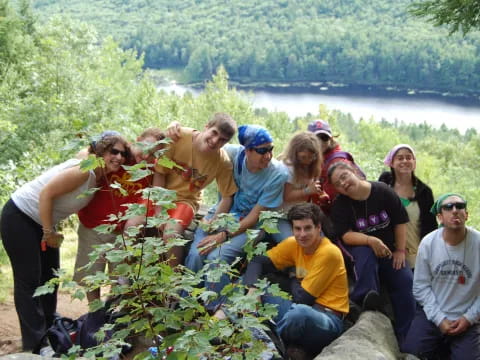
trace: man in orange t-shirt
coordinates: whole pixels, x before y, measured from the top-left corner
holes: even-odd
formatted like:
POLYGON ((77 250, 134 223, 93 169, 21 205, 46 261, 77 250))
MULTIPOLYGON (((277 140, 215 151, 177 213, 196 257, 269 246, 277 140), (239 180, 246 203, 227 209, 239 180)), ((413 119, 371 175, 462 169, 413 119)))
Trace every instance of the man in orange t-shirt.
MULTIPOLYGON (((180 166, 171 169, 157 164, 155 170, 154 185, 176 191, 177 196, 175 209, 169 213, 170 217, 179 221, 173 225, 167 224, 163 234, 168 238, 183 234, 184 229, 188 227, 198 209, 201 198, 201 191, 214 180, 217 182, 218 190, 222 197, 215 214, 228 212, 232 204, 233 196, 237 190, 233 175, 232 164, 227 154, 222 148, 232 137, 236 131, 236 122, 226 113, 215 113, 201 132, 190 128, 180 127, 179 140, 169 145, 165 156, 180 166)), ((170 263, 173 267, 183 262, 184 254, 183 247, 173 247, 169 254, 170 263)))

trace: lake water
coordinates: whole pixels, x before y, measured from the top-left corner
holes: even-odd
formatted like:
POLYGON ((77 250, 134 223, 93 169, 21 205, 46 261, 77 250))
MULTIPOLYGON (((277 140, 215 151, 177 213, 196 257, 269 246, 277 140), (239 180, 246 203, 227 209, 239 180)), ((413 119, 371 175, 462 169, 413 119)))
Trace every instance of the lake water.
MULTIPOLYGON (((372 93, 366 95, 354 94, 332 94, 325 91, 310 92, 301 90, 282 89, 273 91, 259 90, 252 91, 247 97, 255 108, 265 108, 270 111, 279 111, 286 112, 292 119, 298 116, 303 116, 308 113, 318 114, 319 104, 325 104, 329 110, 339 110, 344 113, 350 113, 355 120, 373 118, 379 121, 383 119, 390 122, 397 120, 407 123, 426 123, 434 127, 439 127, 443 124, 450 128, 455 128, 463 133, 469 128, 474 128, 480 132, 480 101, 467 101, 463 99, 441 98, 430 98, 423 96, 411 95, 403 96, 394 94, 390 95, 384 94, 377 96, 372 93)), ((197 96, 201 90, 174 84, 158 87, 161 89, 181 95, 188 91, 197 96)))

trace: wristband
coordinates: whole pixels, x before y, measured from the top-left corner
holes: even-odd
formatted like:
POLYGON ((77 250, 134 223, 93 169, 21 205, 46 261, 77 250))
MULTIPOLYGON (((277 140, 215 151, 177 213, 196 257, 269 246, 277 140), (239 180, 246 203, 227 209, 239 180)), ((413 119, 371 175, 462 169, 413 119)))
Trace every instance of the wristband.
POLYGON ((401 252, 405 254, 406 252, 406 250, 404 249, 397 249, 395 250, 401 252))
POLYGON ((219 234, 224 233, 225 233, 225 239, 221 241, 227 240, 229 236, 229 234, 228 230, 223 230, 219 232, 219 234))
POLYGON ((53 233, 54 232, 53 229, 50 229, 42 228, 43 234, 48 235, 53 233))

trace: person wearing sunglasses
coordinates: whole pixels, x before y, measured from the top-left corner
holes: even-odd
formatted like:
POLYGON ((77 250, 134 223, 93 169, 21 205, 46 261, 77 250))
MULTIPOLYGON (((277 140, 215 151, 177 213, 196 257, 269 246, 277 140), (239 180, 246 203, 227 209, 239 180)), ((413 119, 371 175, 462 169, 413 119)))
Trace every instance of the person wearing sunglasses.
POLYGON ((94 195, 87 190, 97 187, 104 175, 118 170, 130 155, 127 141, 115 132, 108 132, 103 134, 93 142, 89 149, 90 154, 103 160, 104 166, 83 172, 80 168, 81 159, 70 159, 46 171, 35 179, 25 184, 14 192, 3 208, 0 227, 3 244, 11 262, 14 280, 14 297, 16 310, 20 321, 23 350, 38 352, 43 344, 45 332, 52 324, 56 307, 57 293, 33 297, 35 289, 54 277, 54 273, 59 267, 59 248, 64 237, 56 231, 56 225, 62 220, 75 213, 88 204, 94 195))
POLYGON ((447 357, 451 359, 480 359, 480 232, 465 224, 468 219, 467 202, 464 196, 456 193, 449 193, 441 195, 430 209, 436 216, 441 226, 424 237, 420 244, 416 260, 413 288, 413 294, 420 305, 410 328, 403 351, 417 356, 422 359, 439 359, 447 357))
POLYGON ((365 174, 355 162, 351 154, 342 150, 339 143, 334 139, 338 136, 333 136, 330 125, 325 120, 317 119, 308 124, 308 131, 316 135, 317 139, 319 140, 323 156, 323 162, 319 178, 319 181, 323 191, 328 196, 316 197, 312 197, 312 200, 321 207, 325 214, 329 214, 333 202, 338 193, 333 185, 329 182, 328 171, 330 166, 339 161, 345 162, 351 165, 360 177, 366 178, 365 174))
POLYGON ((362 306, 363 310, 381 310, 380 286, 386 286, 392 305, 394 317, 394 329, 399 345, 402 344, 415 314, 415 303, 412 293, 413 276, 409 267, 405 265, 406 224, 408 220, 407 213, 396 193, 384 183, 365 180, 359 177, 353 167, 344 162, 337 162, 330 167, 328 174, 330 181, 335 187, 339 194, 332 207, 331 218, 337 235, 347 247, 354 260, 354 266, 356 277, 350 298, 358 306, 362 306))
MULTIPOLYGON (((117 236, 124 228, 135 225, 143 221, 145 217, 137 218, 130 218, 127 222, 113 221, 108 220, 110 215, 115 214, 118 218, 118 214, 124 214, 127 208, 126 204, 142 203, 147 206, 147 215, 154 215, 154 206, 142 198, 140 190, 152 186, 153 174, 132 182, 131 175, 125 168, 121 167, 116 171, 106 174, 102 178, 92 200, 78 212, 79 224, 77 231, 78 239, 78 246, 75 263, 73 279, 80 285, 84 285, 83 279, 89 275, 94 275, 98 272, 104 272, 108 266, 109 271, 113 266, 102 256, 98 257, 93 265, 89 267, 85 267, 90 261, 89 255, 97 245, 108 244, 114 244, 117 236), (100 233, 94 229, 103 224, 117 225, 115 231, 108 233, 100 233), (112 183, 120 185, 121 189, 111 187, 112 183)), ((165 138, 164 132, 157 128, 148 128, 137 139, 136 143, 130 145, 131 156, 125 164, 130 166, 144 162, 152 165, 155 161, 155 153, 164 145, 160 142, 165 138)), ((100 299, 101 289, 89 290, 86 295, 89 302, 100 299)), ((118 149, 112 148, 110 152, 122 155, 118 149)), ((145 164, 146 168, 152 169, 145 164)))
POLYGON ((398 144, 391 149, 384 159, 384 164, 390 168, 390 171, 383 172, 379 177, 379 181, 383 182, 390 186, 398 195, 408 213, 409 219, 407 226, 406 260, 411 268, 414 269, 417 251, 420 241, 424 236, 437 228, 435 217, 430 211, 434 201, 432 190, 414 174, 416 167, 416 156, 412 147, 407 144, 398 144))
MULTIPOLYGON (((261 126, 255 125, 241 125, 238 130, 238 137, 240 145, 229 144, 224 147, 233 165, 233 173, 238 189, 234 196, 232 205, 229 211, 239 220, 239 229, 233 233, 222 231, 210 233, 198 227, 195 232, 194 239, 185 262, 186 266, 194 271, 199 271, 203 267, 205 260, 221 260, 231 264, 238 257, 244 257, 243 247, 247 239, 246 230, 256 228, 261 211, 278 208, 282 204, 284 185, 288 176, 288 172, 284 164, 273 158, 273 139, 268 130, 261 126)), ((207 282, 205 287, 218 293, 231 281, 228 275, 223 275, 219 282, 215 283, 207 282)), ((213 302, 208 306, 215 307, 217 303, 213 302)), ((215 212, 215 207, 210 213, 215 212)))

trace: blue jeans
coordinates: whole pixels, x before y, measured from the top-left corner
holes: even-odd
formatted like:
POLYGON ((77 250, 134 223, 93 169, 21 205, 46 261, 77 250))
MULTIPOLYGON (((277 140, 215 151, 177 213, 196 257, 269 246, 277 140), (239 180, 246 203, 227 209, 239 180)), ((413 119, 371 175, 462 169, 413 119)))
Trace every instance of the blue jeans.
MULTIPOLYGON (((242 257, 245 255, 243 248, 247 240, 247 236, 245 232, 232 238, 227 242, 222 244, 206 255, 201 255, 198 250, 197 246, 203 238, 210 234, 208 234, 199 227, 197 227, 194 235, 194 239, 187 256, 185 260, 185 266, 193 271, 198 272, 204 265, 207 260, 217 260, 219 259, 231 265, 237 257, 242 257)), ((224 287, 232 281, 226 273, 221 277, 219 282, 213 282, 205 281, 205 286, 208 290, 215 291, 218 295, 224 287)), ((211 303, 212 307, 218 300, 211 303)), ((216 266, 214 263, 209 266, 216 266)))
POLYGON ((415 315, 416 304, 412 294, 413 276, 409 265, 396 271, 393 267, 392 259, 384 258, 377 258, 372 249, 368 246, 352 246, 348 248, 354 259, 355 271, 357 275, 357 280, 350 296, 351 300, 358 304, 362 304, 363 299, 370 290, 374 290, 380 293, 380 281, 386 285, 391 302, 395 319, 394 328, 397 339, 400 346, 402 345, 415 315))
POLYGON ((328 345, 342 334, 343 330, 343 321, 335 314, 325 311, 318 310, 308 305, 302 304, 296 304, 289 300, 274 296, 269 295, 265 295, 261 298, 264 304, 273 304, 277 305, 278 313, 274 319, 277 324, 277 332, 282 338, 286 345, 295 345, 303 348, 312 355, 320 353, 324 347, 328 345))
POLYGON ((279 233, 277 233, 269 234, 269 237, 277 244, 281 242, 287 238, 293 236, 292 227, 288 220, 284 219, 279 219, 278 222, 277 226, 279 233))
POLYGON ((454 336, 443 335, 438 327, 432 322, 428 320, 422 308, 418 309, 409 331, 404 346, 399 350, 413 354, 423 359, 435 359, 444 358, 440 355, 446 355, 450 350, 450 359, 455 360, 476 360, 480 359, 480 324, 475 324, 469 327, 464 333, 454 336))

